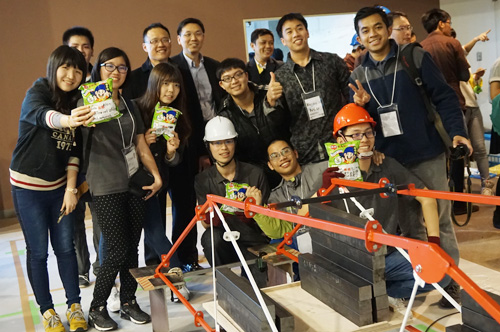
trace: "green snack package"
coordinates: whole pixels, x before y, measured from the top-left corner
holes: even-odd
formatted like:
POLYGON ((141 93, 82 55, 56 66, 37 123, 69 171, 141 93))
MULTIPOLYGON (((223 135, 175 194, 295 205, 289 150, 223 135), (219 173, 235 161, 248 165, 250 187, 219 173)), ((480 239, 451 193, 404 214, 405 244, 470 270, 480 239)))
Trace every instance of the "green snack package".
POLYGON ((109 121, 113 119, 116 119, 122 116, 112 98, 112 80, 110 77, 109 79, 97 82, 93 82, 82 84, 79 88, 81 91, 84 102, 84 105, 91 105, 91 111, 95 111, 94 117, 94 121, 88 125, 97 124, 109 121))
POLYGON ((168 106, 161 106, 159 102, 155 105, 155 109, 151 125, 153 132, 158 136, 163 135, 167 141, 175 135, 173 133, 175 130, 178 118, 182 115, 182 112, 178 110, 168 106))
MULTIPOLYGON (((233 182, 230 182, 225 185, 226 189, 226 193, 225 197, 233 200, 242 201, 246 200, 246 190, 250 187, 248 184, 244 183, 241 184, 233 182)), ((242 212, 242 210, 231 206, 223 205, 221 207, 221 211, 232 214, 236 212, 242 212)))
POLYGON ((328 167, 338 167, 340 172, 344 174, 344 179, 350 180, 363 181, 361 171, 359 167, 358 158, 358 152, 360 140, 343 143, 324 143, 329 157, 328 167))

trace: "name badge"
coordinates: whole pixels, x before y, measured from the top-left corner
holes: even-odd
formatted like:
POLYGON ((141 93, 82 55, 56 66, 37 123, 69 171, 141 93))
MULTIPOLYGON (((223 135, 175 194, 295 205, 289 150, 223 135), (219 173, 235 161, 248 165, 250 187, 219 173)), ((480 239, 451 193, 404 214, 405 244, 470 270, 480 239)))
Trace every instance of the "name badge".
POLYGON ((398 108, 397 104, 393 104, 380 106, 377 109, 379 116, 382 130, 384 137, 389 137, 401 135, 403 134, 403 130, 401 125, 398 108))
POLYGON ((322 100, 320 95, 319 92, 312 92, 310 93, 302 93, 301 97, 302 97, 304 104, 306 108, 309 120, 312 120, 324 117, 325 113, 322 100))
POLYGON ((136 173, 139 167, 139 163, 134 143, 132 145, 126 148, 122 149, 122 152, 124 156, 126 163, 128 172, 128 176, 129 178, 134 174, 136 173))

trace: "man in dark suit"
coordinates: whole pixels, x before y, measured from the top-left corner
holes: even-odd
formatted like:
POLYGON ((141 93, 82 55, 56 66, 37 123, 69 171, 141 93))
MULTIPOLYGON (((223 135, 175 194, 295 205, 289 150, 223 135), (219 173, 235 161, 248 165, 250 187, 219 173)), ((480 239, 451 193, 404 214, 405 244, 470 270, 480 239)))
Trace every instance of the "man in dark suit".
MULTIPOLYGON (((200 20, 193 18, 188 18, 179 23, 177 31, 177 40, 183 51, 171 59, 178 67, 182 74, 187 101, 187 105, 193 133, 189 140, 189 145, 184 149, 181 164, 171 169, 170 186, 170 194, 172 201, 173 224, 172 239, 174 243, 194 216, 196 197, 194 189, 194 176, 200 171, 210 166, 210 160, 203 141, 203 136, 205 123, 214 117, 220 103, 222 92, 215 74, 219 62, 211 58, 202 55, 201 50, 204 40, 205 29, 203 24, 200 20)), ((195 228, 189 234, 179 248, 178 254, 185 272, 201 268, 198 264, 198 255, 196 247, 197 233, 195 228)))
POLYGON ((131 72, 126 84, 123 89, 123 96, 130 99, 134 99, 142 96, 146 90, 150 73, 153 67, 157 64, 163 62, 169 62, 169 58, 171 53, 171 37, 168 28, 160 23, 154 23, 145 28, 143 35, 143 41, 142 45, 143 49, 148 55, 148 57, 141 67, 136 69, 131 72))
POLYGON ((251 46, 255 53, 255 57, 247 63, 247 71, 249 75, 249 80, 258 85, 265 85, 269 84, 271 78, 269 73, 276 71, 283 63, 282 61, 278 61, 272 58, 274 50, 274 37, 271 31, 267 29, 255 29, 251 35, 251 46))

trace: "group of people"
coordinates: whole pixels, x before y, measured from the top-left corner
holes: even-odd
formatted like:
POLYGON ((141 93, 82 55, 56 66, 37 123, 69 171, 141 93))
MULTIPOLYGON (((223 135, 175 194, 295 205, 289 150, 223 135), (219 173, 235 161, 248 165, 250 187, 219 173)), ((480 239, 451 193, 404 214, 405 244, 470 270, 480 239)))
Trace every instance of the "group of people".
MULTIPOLYGON (((171 195, 173 221, 172 242, 176 241, 194 216, 196 204, 205 203, 207 193, 236 198, 252 197, 260 204, 290 200, 291 196, 310 197, 332 177, 343 176, 328 167, 325 143, 360 140, 360 167, 364 180, 376 182, 383 176, 397 184, 412 183, 421 188, 447 191, 446 148, 428 112, 430 101, 454 147, 461 144, 473 151, 466 129, 458 90, 446 79, 432 50, 439 43, 459 43, 443 32, 450 23, 449 15, 441 10, 433 10, 424 15, 426 29, 443 41, 430 41, 405 53, 412 29, 404 12, 389 17, 381 7, 366 7, 359 10, 353 22, 357 35, 351 45, 364 48, 350 69, 340 56, 311 49, 308 43, 309 34, 307 20, 300 13, 289 13, 280 19, 276 29, 281 41, 290 51, 285 63, 273 59, 274 34, 265 28, 252 32, 251 43, 255 56, 249 63, 231 57, 220 62, 201 54, 206 29, 200 19, 188 18, 177 25, 177 42, 183 47, 180 54, 170 57, 172 40, 169 29, 160 23, 153 23, 144 30, 142 47, 148 56, 142 66, 132 71, 129 59, 123 50, 113 47, 104 49, 91 66, 94 40, 90 30, 76 26, 64 32, 63 43, 49 57, 46 77, 38 79, 28 91, 21 110, 19 136, 10 167, 10 175, 15 208, 26 240, 28 276, 41 311, 46 331, 65 331, 64 325, 55 311, 49 289, 47 262, 49 237, 55 253, 67 298, 69 331, 86 331, 88 327, 80 303, 79 286, 88 286, 90 265, 84 225, 85 202, 80 197, 83 180, 88 184, 97 258, 93 268, 96 280, 88 317, 88 324, 102 331, 117 329, 118 325, 109 315, 107 301, 113 291, 119 298, 118 310, 121 317, 138 324, 148 323, 151 317, 138 306, 135 296, 137 283, 128 270, 138 266, 138 248, 142 228, 145 234, 145 262, 156 266, 173 245, 166 233, 166 195, 171 195), (93 124, 95 112, 83 102, 78 87, 86 81, 96 82, 112 79, 112 100, 122 116, 103 123, 93 124), (158 136, 150 126, 157 105, 175 108, 181 112, 172 137, 158 136), (140 171, 149 173, 151 180, 140 195, 130 190, 130 179, 140 171), (417 85, 400 58, 411 56, 424 87, 417 85), (116 293, 115 280, 120 274, 120 292, 116 293)), ((438 243, 458 264, 459 252, 451 220, 451 202, 422 198, 385 201, 366 197, 365 204, 375 208, 374 216, 388 232, 438 243)), ((247 219, 242 212, 227 206, 221 206, 226 222, 240 234, 238 244, 245 248, 279 239, 294 226, 290 223, 260 215, 247 219)), ((412 265, 391 251, 386 258, 387 294, 396 299, 409 297, 413 280, 412 265)), ((207 229, 200 242, 210 265, 236 262, 236 254, 227 242, 219 218, 214 218, 214 238, 207 229)), ((170 261, 170 272, 180 274, 199 269, 196 229, 192 229, 170 261)), ((254 265, 257 283, 265 286, 266 276, 254 265)), ((458 285, 451 283, 446 288, 454 298, 459 299, 458 285)), ((444 287, 451 281, 446 277, 440 282, 444 287)), ((290 209, 292 213, 305 214, 304 210, 290 209)), ((488 185, 489 178, 484 174, 483 187, 488 185)), ((459 76, 455 83, 470 79, 459 76)), ((202 226, 211 227, 208 217, 202 226)), ((444 297, 439 303, 449 306, 444 297)), ((344 204, 333 205, 344 210, 344 204)))

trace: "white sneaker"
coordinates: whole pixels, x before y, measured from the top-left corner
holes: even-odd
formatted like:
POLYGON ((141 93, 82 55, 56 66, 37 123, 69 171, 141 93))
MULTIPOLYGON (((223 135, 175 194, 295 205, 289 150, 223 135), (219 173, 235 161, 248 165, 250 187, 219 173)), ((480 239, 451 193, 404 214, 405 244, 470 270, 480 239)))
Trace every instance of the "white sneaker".
POLYGON ((112 289, 109 297, 107 301, 107 309, 111 312, 115 313, 120 311, 121 304, 120 300, 120 296, 118 287, 115 284, 112 289))
MULTIPOLYGON (((190 292, 185 283, 185 282, 181 285, 177 285, 176 287, 183 297, 188 301, 189 301, 190 297, 190 292)), ((172 291, 172 301, 177 303, 180 302, 180 301, 176 295, 172 291)))
MULTIPOLYGON (((404 316, 406 313, 408 306, 407 308, 407 303, 404 299, 400 298, 395 298, 388 296, 389 304, 389 305, 393 312, 398 312, 404 316)), ((412 311, 410 310, 408 319, 413 319, 412 311)))

